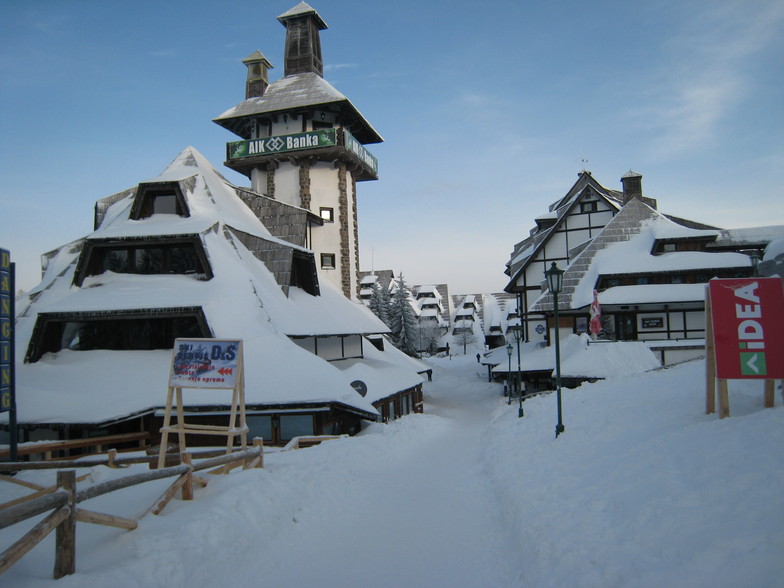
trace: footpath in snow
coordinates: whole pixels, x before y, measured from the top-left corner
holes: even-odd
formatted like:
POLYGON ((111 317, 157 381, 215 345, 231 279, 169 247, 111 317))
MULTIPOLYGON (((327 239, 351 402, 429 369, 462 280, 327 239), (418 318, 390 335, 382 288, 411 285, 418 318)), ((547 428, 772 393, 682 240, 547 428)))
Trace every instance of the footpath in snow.
MULTIPOLYGON (((426 414, 406 416, 387 425, 373 424, 359 435, 304 450, 267 455, 264 469, 213 477, 192 503, 172 501, 161 516, 145 515, 134 532, 80 524, 77 528, 77 574, 55 581, 51 579, 54 548, 52 536, 0 578, 0 586, 71 588, 89 586, 133 587, 276 586, 451 588, 500 587, 779 587, 784 573, 784 411, 779 390, 775 409, 763 409, 760 382, 731 382, 732 418, 704 415, 704 363, 697 361, 669 369, 615 378, 563 392, 565 433, 554 440, 555 398, 552 394, 526 400, 524 419, 501 398, 501 385, 490 383, 473 357, 431 360, 435 381, 425 384, 426 414)), ((160 481, 91 500, 85 508, 136 518, 159 496, 169 482, 160 481)), ((17 526, 0 531, 0 545, 4 550, 25 531, 17 526)), ((92 482, 130 472, 93 468, 92 482)), ((51 482, 52 472, 28 472, 25 478, 41 483, 51 482)), ((0 485, 0 500, 14 499, 12 484, 0 485)))

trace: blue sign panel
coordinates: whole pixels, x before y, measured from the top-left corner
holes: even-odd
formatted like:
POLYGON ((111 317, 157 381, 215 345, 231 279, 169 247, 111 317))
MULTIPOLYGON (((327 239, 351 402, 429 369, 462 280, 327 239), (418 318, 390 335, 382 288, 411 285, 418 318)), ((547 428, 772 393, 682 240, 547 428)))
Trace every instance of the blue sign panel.
POLYGON ((13 360, 12 355, 13 323, 12 308, 13 284, 11 268, 11 256, 8 250, 0 249, 0 412, 11 410, 12 398, 12 379, 13 360))

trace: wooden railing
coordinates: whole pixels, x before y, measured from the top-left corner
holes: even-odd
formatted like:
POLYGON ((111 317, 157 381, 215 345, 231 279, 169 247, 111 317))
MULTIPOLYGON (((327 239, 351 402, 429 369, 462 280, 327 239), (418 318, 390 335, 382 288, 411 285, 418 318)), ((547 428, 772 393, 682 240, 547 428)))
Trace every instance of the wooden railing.
MULTIPOLYGON (((104 447, 127 443, 137 443, 138 448, 143 449, 146 445, 146 441, 151 437, 149 432, 130 433, 80 439, 23 444, 18 446, 17 451, 18 456, 42 454, 45 460, 50 460, 56 453, 76 449, 91 447, 96 447, 99 454, 104 447)), ((10 449, 0 449, 0 459, 6 459, 10 457, 10 449)))
MULTIPOLYGON (((192 500, 194 483, 202 487, 207 486, 207 480, 193 474, 198 471, 213 470, 208 473, 226 473, 240 465, 244 469, 263 467, 263 440, 254 438, 254 447, 245 450, 217 456, 193 464, 191 453, 184 453, 178 456, 180 464, 148 471, 92 485, 77 491, 75 470, 57 471, 57 485, 46 488, 27 482, 15 481, 38 491, 27 497, 7 503, 0 513, 0 529, 10 526, 52 510, 49 515, 10 547, 0 554, 0 575, 6 571, 52 531, 56 529, 56 537, 54 579, 75 573, 75 526, 77 521, 110 526, 130 530, 137 528, 137 520, 87 510, 75 506, 80 502, 128 487, 163 478, 177 476, 179 477, 147 511, 157 515, 179 491, 183 500, 192 500)), ((0 470, 39 469, 43 466, 60 467, 63 462, 0 463, 0 470)), ((92 467, 96 462, 113 467, 121 467, 121 459, 108 458, 104 460, 91 459, 77 462, 64 462, 71 467, 92 467)), ((130 459, 149 461, 158 457, 142 457, 130 459)))

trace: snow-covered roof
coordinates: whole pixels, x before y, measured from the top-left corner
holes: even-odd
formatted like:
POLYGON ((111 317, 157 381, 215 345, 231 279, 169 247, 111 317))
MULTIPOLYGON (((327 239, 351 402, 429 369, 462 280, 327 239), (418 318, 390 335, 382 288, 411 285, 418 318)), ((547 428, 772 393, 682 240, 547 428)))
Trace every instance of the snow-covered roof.
MULTIPOLYGON (((749 257, 741 253, 693 251, 673 252, 656 255, 652 253, 655 240, 665 238, 701 238, 714 236, 718 232, 687 228, 677 224, 638 199, 632 199, 613 218, 581 253, 571 261, 564 275, 564 290, 559 297, 563 308, 578 309, 590 305, 600 276, 615 276, 627 274, 687 272, 749 267, 749 257)), ((608 305, 612 299, 627 304, 654 302, 694 301, 704 299, 704 285, 667 284, 642 286, 620 286, 600 293, 600 302, 608 305)), ((534 311, 551 310, 553 296, 548 292, 539 297, 530 308, 534 311)))
POLYGON ((347 98, 322 77, 312 71, 285 76, 270 85, 261 97, 249 98, 224 112, 213 120, 218 124, 246 139, 250 138, 249 129, 246 118, 281 112, 288 112, 316 107, 335 107, 341 110, 355 137, 363 144, 383 142, 383 139, 347 98))
MULTIPOLYGON (((81 287, 74 285, 74 276, 83 241, 71 243, 50 254, 44 280, 17 304, 17 393, 20 422, 105 422, 164 405, 171 350, 135 351, 60 351, 29 364, 22 363, 39 313, 98 313, 188 308, 200 308, 214 337, 243 340, 246 372, 246 400, 248 404, 337 403, 369 415, 376 410, 350 386, 351 379, 341 369, 294 344, 289 337, 386 333, 389 329, 362 304, 344 297, 332 284, 322 283, 318 297, 292 285, 285 294, 269 269, 227 229, 226 219, 267 240, 270 235, 218 173, 193 148, 187 148, 159 178, 194 178, 191 189, 184 194, 191 217, 156 214, 141 220, 129 220, 130 203, 122 200, 112 205, 103 223, 89 238, 185 234, 206 226, 199 234, 212 269, 213 279, 205 280, 189 275, 162 274, 152 275, 105 273, 85 277, 81 287)), ((222 405, 229 401, 214 391, 194 391, 186 396, 186 405, 222 405)), ((411 369, 396 365, 383 368, 388 382, 412 381, 411 369)))

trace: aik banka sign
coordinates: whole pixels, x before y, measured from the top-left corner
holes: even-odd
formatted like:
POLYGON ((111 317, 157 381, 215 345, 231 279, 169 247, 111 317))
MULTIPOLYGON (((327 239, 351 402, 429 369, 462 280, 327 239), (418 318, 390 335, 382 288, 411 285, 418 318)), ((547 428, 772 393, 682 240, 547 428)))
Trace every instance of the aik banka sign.
POLYGON ((13 394, 13 344, 14 330, 13 299, 14 283, 10 252, 4 249, 0 249, 0 412, 11 410, 13 394))
POLYGON ((709 291, 713 329, 716 363, 716 376, 720 379, 784 379, 784 299, 784 291, 781 278, 770 278, 714 279, 709 281, 709 291))

